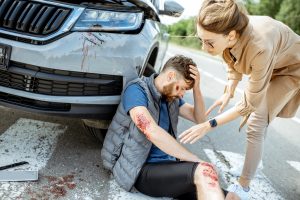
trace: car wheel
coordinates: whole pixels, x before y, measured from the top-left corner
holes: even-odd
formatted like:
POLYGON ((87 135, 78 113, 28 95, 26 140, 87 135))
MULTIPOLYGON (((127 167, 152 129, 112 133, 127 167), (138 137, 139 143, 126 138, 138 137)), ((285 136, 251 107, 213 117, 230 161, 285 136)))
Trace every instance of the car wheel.
POLYGON ((108 126, 110 122, 111 121, 93 120, 84 119, 83 118, 82 123, 86 131, 86 133, 94 139, 101 144, 103 144, 104 140, 107 130, 108 126))
POLYGON ((147 63, 145 70, 143 74, 144 76, 148 77, 152 75, 154 73, 155 73, 154 67, 149 63, 147 63))

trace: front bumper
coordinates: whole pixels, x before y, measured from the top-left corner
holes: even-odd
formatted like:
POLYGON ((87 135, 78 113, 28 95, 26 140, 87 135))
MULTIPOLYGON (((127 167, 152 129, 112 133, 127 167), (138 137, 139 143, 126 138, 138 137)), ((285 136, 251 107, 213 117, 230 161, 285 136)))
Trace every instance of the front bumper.
MULTIPOLYGON (((44 45, 36 45, 0 38, 0 43, 12 46, 11 59, 12 64, 16 63, 26 66, 37 67, 35 75, 28 71, 25 73, 23 67, 9 68, 7 72, 14 71, 20 72, 19 75, 24 76, 23 89, 17 88, 10 85, 0 84, 0 92, 2 96, 0 99, 0 104, 9 107, 31 111, 59 115, 64 115, 85 118, 94 118, 107 119, 112 117, 120 100, 121 89, 117 94, 104 95, 100 95, 88 93, 88 95, 72 95, 60 93, 62 88, 57 88, 51 93, 36 92, 31 88, 26 86, 28 79, 30 83, 41 69, 45 71, 38 74, 41 76, 54 73, 49 71, 59 71, 74 73, 89 74, 122 77, 122 90, 126 82, 136 78, 143 67, 153 45, 157 42, 158 30, 153 23, 146 20, 143 30, 138 34, 97 33, 75 32, 69 34, 51 43, 44 45), (36 105, 32 106, 25 102, 31 101, 38 105, 48 105, 44 108, 36 105), (55 110, 56 106, 60 108, 62 106, 65 110, 55 110)), ((65 73, 52 76, 51 81, 65 81, 63 77, 68 78, 65 73)), ((78 82, 81 78, 75 77, 78 82)), ((48 81, 49 77, 43 77, 48 81)), ((91 78, 89 81, 96 81, 91 78)))
POLYGON ((86 105, 88 104, 68 103, 58 103, 46 101, 43 101, 35 99, 22 97, 1 92, 0 93, 0 105, 7 107, 26 111, 31 112, 54 115, 59 116, 63 116, 81 118, 90 119, 94 119, 111 120, 117 108, 117 105, 113 105, 109 104, 107 105, 103 104, 99 105, 94 104, 86 105))

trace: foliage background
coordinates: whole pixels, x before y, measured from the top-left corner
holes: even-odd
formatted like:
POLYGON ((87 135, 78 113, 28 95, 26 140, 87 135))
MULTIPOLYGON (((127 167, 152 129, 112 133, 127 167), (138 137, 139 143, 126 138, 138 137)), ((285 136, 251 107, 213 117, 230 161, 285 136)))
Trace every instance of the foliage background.
MULTIPOLYGON (((300 36, 300 1, 298 0, 244 0, 247 9, 250 15, 266 15, 278 20, 286 24, 291 28, 300 36)), ((190 18, 185 19, 178 22, 169 26, 168 31, 170 35, 170 41, 180 45, 198 49, 201 49, 201 44, 199 40, 196 36, 195 16, 190 18)))
POLYGON ((192 18, 185 19, 178 22, 170 26, 169 27, 170 41, 177 44, 184 46, 195 48, 201 48, 201 44, 200 41, 196 35, 196 26, 195 17, 190 17, 192 18))

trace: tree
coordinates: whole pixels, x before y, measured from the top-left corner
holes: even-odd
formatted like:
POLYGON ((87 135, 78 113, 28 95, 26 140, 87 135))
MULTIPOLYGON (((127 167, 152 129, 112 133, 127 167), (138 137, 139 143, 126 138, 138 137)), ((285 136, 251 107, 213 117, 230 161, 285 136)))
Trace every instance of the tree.
POLYGON ((190 17, 192 18, 186 19, 180 20, 180 21, 176 23, 169 26, 169 30, 170 38, 171 42, 177 43, 177 44, 198 49, 201 48, 201 45, 198 38, 196 36, 196 32, 197 34, 196 28, 195 17, 190 17))
POLYGON ((169 27, 169 33, 173 35, 180 36, 187 36, 191 34, 193 32, 195 32, 194 26, 194 22, 192 18, 188 19, 185 19, 181 20, 178 22, 174 24, 169 27))
POLYGON ((292 29, 298 34, 300 35, 300 5, 299 0, 283 0, 281 7, 277 15, 276 14, 276 19, 280 20, 281 21, 287 25, 292 29))
POLYGON ((247 9, 247 11, 248 11, 250 15, 259 15, 258 10, 257 8, 259 4, 254 0, 245 0, 246 4, 245 5, 247 9))
POLYGON ((258 5, 258 14, 261 15, 266 15, 271 17, 275 19, 276 14, 279 12, 281 6, 281 2, 282 4, 283 0, 261 0, 259 4, 258 5))
POLYGON ((246 0, 246 7, 250 15, 265 15, 275 18, 276 15, 280 9, 281 4, 283 0, 260 0, 259 2, 256 0, 246 0))

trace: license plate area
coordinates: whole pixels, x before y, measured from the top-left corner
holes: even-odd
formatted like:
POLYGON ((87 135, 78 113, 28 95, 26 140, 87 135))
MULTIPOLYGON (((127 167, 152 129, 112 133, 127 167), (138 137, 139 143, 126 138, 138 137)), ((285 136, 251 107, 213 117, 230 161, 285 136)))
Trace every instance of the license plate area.
POLYGON ((0 70, 7 70, 9 66, 9 64, 11 53, 11 48, 12 50, 11 46, 3 44, 0 43, 0 70))

